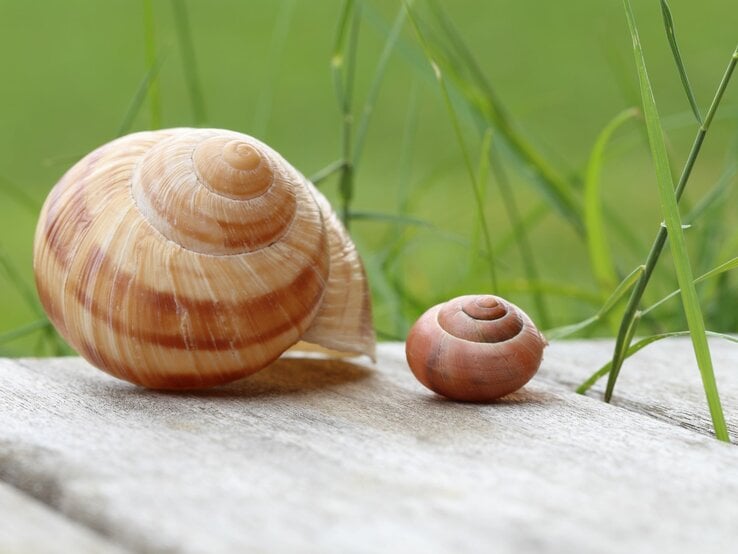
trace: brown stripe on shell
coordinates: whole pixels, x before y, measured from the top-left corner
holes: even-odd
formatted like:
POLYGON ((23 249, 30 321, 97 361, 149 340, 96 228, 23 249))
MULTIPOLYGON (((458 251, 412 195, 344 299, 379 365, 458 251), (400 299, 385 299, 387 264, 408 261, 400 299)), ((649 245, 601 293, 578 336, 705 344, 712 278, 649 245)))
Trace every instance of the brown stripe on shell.
POLYGON ((88 206, 87 189, 93 182, 100 171, 117 177, 108 179, 108 188, 112 190, 126 188, 131 169, 137 152, 161 139, 163 132, 143 132, 124 137, 100 147, 83 158, 67 171, 60 181, 55 185, 45 203, 39 221, 39 229, 43 229, 43 237, 39 237, 37 241, 42 239, 49 247, 49 252, 59 263, 62 269, 67 270, 71 264, 76 250, 94 218, 88 206), (126 156, 120 156, 114 148, 115 144, 126 145, 126 156), (151 138, 158 135, 158 139, 151 138))
POLYGON ((64 338, 68 340, 68 331, 64 320, 59 311, 58 301, 46 288, 42 280, 37 272, 35 277, 36 289, 41 303, 48 318, 57 330, 64 338))
POLYGON ((76 280, 72 293, 77 302, 94 317, 112 328, 121 335, 147 343, 157 344, 167 348, 182 349, 220 350, 232 348, 239 348, 272 338, 293 327, 303 328, 302 317, 307 314, 296 310, 287 312, 288 319, 280 324, 261 328, 257 333, 235 339, 228 328, 225 336, 212 336, 213 330, 222 326, 223 315, 228 314, 234 328, 239 326, 239 321, 253 314, 265 314, 274 310, 275 306, 301 308, 300 304, 279 302, 297 291, 307 303, 312 299, 319 299, 322 292, 322 279, 316 268, 320 267, 324 253, 321 248, 296 277, 285 286, 266 294, 232 304, 182 296, 136 284, 134 276, 125 271, 115 271, 109 257, 96 245, 88 255, 81 271, 82 277, 76 280), (135 298, 137 313, 153 316, 148 325, 141 320, 134 329, 116 318, 106 306, 120 306, 127 298, 135 298), (102 302, 95 299, 91 278, 97 280, 112 280, 111 297, 102 302), (153 329, 180 328, 181 312, 186 312, 194 327, 190 337, 181 334, 146 330, 153 329), (118 291, 124 292, 120 297, 116 295, 118 291))
POLYGON ((194 368, 169 373, 143 372, 140 367, 135 367, 120 360, 89 342, 84 340, 79 344, 74 345, 83 356, 93 365, 109 374, 146 387, 165 390, 182 390, 203 388, 228 383, 252 374, 278 359, 283 352, 277 352, 257 365, 249 365, 245 364, 227 368, 218 368, 219 371, 199 372, 194 368))
MULTIPOLYGON (((47 204, 45 221, 43 227, 43 239, 48 245, 50 252, 65 270, 72 264, 71 250, 66 245, 78 246, 78 238, 84 234, 92 222, 91 216, 87 210, 84 194, 84 176, 76 179, 71 170, 65 176, 60 183, 56 185, 50 194, 47 204), (66 188, 65 184, 74 178, 73 182, 66 188), (64 201, 63 206, 59 207, 62 197, 64 201), (72 236, 76 240, 69 240, 72 236)), ((94 158, 89 164, 94 164, 94 158)))

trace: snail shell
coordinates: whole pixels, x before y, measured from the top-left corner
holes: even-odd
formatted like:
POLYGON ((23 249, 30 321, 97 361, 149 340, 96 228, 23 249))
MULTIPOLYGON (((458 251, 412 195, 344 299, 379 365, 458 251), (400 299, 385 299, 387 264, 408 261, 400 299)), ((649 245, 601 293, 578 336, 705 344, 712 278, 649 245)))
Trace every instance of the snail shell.
POLYGON ((368 289, 362 263, 351 240, 321 193, 273 149, 248 135, 217 129, 172 129, 132 134, 101 146, 72 167, 50 193, 41 212, 34 243, 34 269, 38 293, 48 316, 64 338, 92 364, 120 378, 149 387, 173 389, 206 387, 237 379, 263 368, 301 339, 333 350, 374 356, 375 342, 368 289))
POLYGON ((411 329, 406 342, 406 354, 409 366, 416 377, 422 384, 439 394, 455 400, 481 402, 494 400, 518 389, 528 382, 538 370, 546 341, 527 315, 516 306, 499 297, 491 295, 471 295, 459 297, 433 307, 423 314, 411 329))

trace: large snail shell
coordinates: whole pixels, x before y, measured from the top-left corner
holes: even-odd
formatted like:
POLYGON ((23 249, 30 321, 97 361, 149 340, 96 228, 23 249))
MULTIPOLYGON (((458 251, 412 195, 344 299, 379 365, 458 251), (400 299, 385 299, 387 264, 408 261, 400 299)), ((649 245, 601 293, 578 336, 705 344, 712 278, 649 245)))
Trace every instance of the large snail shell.
POLYGON ((409 366, 420 382, 433 391, 455 400, 483 402, 493 400, 517 390, 531 379, 540 365, 546 341, 527 315, 516 306, 499 297, 491 295, 460 296, 433 307, 423 314, 410 331, 406 344, 406 353, 409 366))
POLYGON ((247 135, 215 129, 174 129, 132 134, 102 146, 73 166, 51 192, 41 213, 34 244, 34 268, 38 292, 47 314, 64 338, 92 364, 116 376, 146 386, 160 388, 196 388, 232 381, 265 367, 300 339, 329 348, 373 357, 375 343, 366 278, 357 251, 325 199, 314 186, 270 147, 247 135))

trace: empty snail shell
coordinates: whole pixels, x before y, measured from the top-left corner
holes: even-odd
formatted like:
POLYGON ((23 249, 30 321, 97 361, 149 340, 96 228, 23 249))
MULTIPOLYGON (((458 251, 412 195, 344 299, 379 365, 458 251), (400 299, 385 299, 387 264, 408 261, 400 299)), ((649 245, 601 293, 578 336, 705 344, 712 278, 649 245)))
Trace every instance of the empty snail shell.
POLYGON ((419 381, 434 392, 455 400, 481 402, 497 399, 518 389, 527 383, 538 370, 546 341, 527 315, 516 306, 499 297, 491 295, 471 295, 456 298, 435 306, 423 314, 411 329, 406 342, 406 354, 409 366, 419 381))
POLYGON ((375 340, 371 319, 371 305, 363 266, 354 245, 322 194, 272 148, 248 135, 217 129, 172 129, 132 134, 101 146, 73 166, 52 190, 42 209, 34 242, 34 269, 38 293, 48 316, 64 338, 92 364, 120 378, 149 387, 170 389, 206 387, 228 382, 260 370, 300 340, 338 351, 374 356, 375 340))

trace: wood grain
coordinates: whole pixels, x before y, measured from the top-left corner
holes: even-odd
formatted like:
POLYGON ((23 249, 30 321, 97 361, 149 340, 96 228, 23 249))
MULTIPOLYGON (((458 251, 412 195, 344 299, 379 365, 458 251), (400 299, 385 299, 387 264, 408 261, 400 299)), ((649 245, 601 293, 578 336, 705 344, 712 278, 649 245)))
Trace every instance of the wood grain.
POLYGON ((61 515, 34 499, 4 483, 0 482, 0 551, 4 554, 38 554, 59 553, 92 554, 123 554, 128 551, 113 544, 84 527, 69 521, 61 515))
MULTIPOLYGON (((711 436, 714 432, 691 342, 680 338, 661 341, 650 345, 625 362, 618 379, 612 404, 626 409, 647 414, 662 421, 711 436)), ((582 340, 554 343, 547 351, 547 361, 539 375, 574 389, 596 369, 608 362, 611 357, 614 344, 612 340, 582 340)), ((709 343, 719 390, 729 430, 734 441, 738 439, 738 344, 723 340, 711 339, 709 343)), ((602 398, 607 379, 603 378, 587 395, 596 398, 602 398)))
MULTIPOLYGON (((381 344, 376 366, 346 360, 284 359, 248 379, 203 393, 161 393, 137 388, 99 372, 78 359, 0 360, 0 477, 81 524, 132 550, 150 552, 504 552, 726 552, 738 542, 738 450, 692 429, 641 411, 637 399, 620 406, 576 394, 562 384, 588 374, 592 360, 606 357, 612 343, 573 343, 557 344, 547 349, 541 373, 523 390, 488 406, 445 401, 423 388, 406 367, 402 344, 381 344)), ((678 405, 683 399, 663 392, 660 402, 678 405)), ((623 377, 650 369, 625 366, 623 377)), ((667 368, 641 379, 655 382, 667 368)))

